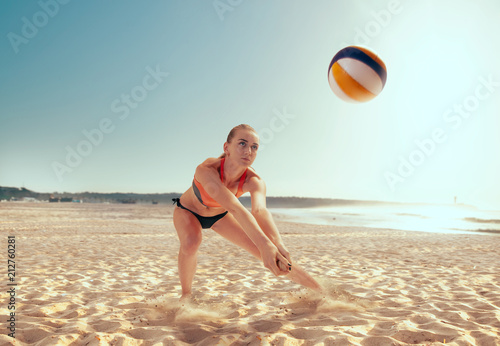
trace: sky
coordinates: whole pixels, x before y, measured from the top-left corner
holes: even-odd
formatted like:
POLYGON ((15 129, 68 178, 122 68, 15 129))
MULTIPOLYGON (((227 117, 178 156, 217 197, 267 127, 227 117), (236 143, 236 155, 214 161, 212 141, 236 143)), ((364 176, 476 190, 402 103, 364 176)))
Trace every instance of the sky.
POLYGON ((385 0, 305 1, 222 0, 208 1, 96 1, 41 0, 3 3, 0 20, 0 186, 24 187, 39 192, 126 192, 149 193, 184 192, 191 184, 195 167, 206 158, 219 156, 230 128, 242 123, 250 124, 260 134, 261 144, 254 168, 266 182, 268 195, 434 203, 463 203, 500 210, 500 119, 500 66, 497 62, 500 51, 500 2, 495 0, 469 1, 462 0, 422 1, 385 0), (385 63, 388 75, 385 89, 373 100, 359 105, 341 101, 330 89, 327 76, 330 60, 340 49, 350 45, 361 45, 375 52, 385 63))

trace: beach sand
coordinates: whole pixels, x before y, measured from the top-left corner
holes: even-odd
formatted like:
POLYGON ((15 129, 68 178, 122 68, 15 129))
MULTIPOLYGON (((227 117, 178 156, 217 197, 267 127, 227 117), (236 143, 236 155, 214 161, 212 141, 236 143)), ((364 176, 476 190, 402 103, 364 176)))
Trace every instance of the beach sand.
POLYGON ((172 223, 173 207, 164 205, 87 204, 66 203, 0 203, 0 228, 4 248, 1 260, 3 264, 0 327, 0 344, 29 345, 374 345, 500 345, 500 235, 439 234, 363 228, 346 228, 291 223, 277 217, 277 224, 295 263, 299 263, 327 288, 324 294, 313 293, 282 277, 276 278, 258 262, 210 230, 205 230, 194 287, 194 301, 183 305, 179 302, 180 290, 177 273, 178 239, 172 223), (15 340, 8 336, 7 253, 7 238, 15 235, 16 253, 15 340))

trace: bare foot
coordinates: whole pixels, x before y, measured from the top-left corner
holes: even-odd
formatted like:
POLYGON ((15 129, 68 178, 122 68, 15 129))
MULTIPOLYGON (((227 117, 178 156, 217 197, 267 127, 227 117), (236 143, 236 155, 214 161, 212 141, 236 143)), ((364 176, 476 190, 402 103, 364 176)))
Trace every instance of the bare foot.
POLYGON ((293 265, 290 273, 288 276, 291 280, 302 285, 311 289, 318 292, 322 292, 323 291, 323 287, 310 275, 303 269, 301 267, 297 265, 293 265))
POLYGON ((180 302, 183 303, 183 304, 192 302, 192 294, 190 293, 185 293, 184 295, 183 293, 180 299, 180 302))

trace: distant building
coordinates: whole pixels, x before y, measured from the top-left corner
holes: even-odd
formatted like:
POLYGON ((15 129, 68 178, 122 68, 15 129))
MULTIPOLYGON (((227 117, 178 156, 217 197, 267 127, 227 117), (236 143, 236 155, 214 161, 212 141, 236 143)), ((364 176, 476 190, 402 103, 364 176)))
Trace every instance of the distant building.
POLYGON ((23 197, 23 201, 26 202, 37 202, 39 201, 35 198, 31 197, 23 197))
POLYGON ((54 197, 52 194, 49 199, 49 202, 53 203, 66 202, 73 202, 73 198, 71 197, 54 197))

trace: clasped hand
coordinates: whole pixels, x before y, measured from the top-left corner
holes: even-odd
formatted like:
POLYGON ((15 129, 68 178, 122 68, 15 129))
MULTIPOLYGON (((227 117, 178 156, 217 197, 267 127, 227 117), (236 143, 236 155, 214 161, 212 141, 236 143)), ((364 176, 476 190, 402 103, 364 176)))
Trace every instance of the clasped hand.
POLYGON ((292 265, 289 253, 284 246, 285 245, 279 244, 278 246, 272 245, 268 246, 261 250, 261 255, 264 266, 270 270, 273 274, 277 276, 286 275, 291 271, 292 265))

